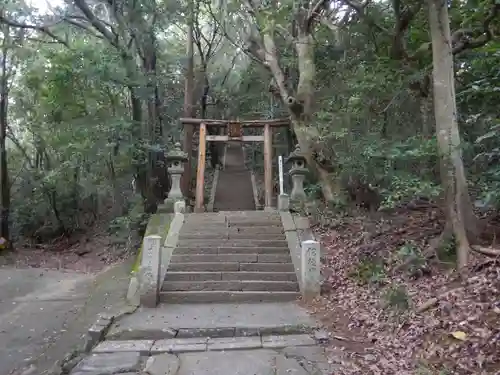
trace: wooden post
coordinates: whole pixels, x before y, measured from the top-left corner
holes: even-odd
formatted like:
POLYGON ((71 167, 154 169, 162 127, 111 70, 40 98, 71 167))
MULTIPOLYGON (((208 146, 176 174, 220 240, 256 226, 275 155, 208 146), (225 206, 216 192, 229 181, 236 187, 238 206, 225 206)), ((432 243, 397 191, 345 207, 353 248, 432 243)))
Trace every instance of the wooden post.
POLYGON ((264 174, 265 196, 265 209, 270 209, 272 204, 272 137, 271 128, 269 124, 265 124, 264 131, 264 174))
POLYGON ((199 143, 198 150, 199 148, 198 158, 198 162, 196 184, 196 193, 195 212, 204 212, 204 175, 205 171, 206 149, 206 124, 202 123, 199 128, 199 143))

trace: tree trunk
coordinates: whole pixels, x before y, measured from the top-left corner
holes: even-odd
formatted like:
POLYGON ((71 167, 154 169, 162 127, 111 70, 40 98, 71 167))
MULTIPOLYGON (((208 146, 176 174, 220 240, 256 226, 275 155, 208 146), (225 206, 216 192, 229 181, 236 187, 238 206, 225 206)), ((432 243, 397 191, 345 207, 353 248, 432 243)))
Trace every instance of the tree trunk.
POLYGON ((292 123, 300 148, 306 159, 308 166, 313 173, 315 173, 320 182, 323 196, 326 201, 334 201, 336 196, 339 192, 339 189, 334 182, 332 177, 326 168, 318 163, 316 155, 316 151, 317 147, 315 143, 319 136, 316 129, 310 126, 306 123, 296 118, 292 118, 292 123))
MULTIPOLYGON (((187 66, 185 72, 184 112, 184 117, 192 117, 193 113, 193 97, 194 75, 194 54, 193 37, 194 15, 194 0, 189 0, 188 30, 187 33, 187 49, 186 53, 187 57, 187 66)), ((191 196, 191 178, 193 143, 194 125, 184 125, 184 129, 183 150, 188 154, 188 159, 184 166, 184 171, 181 177, 181 186, 185 198, 189 199, 191 196)))
POLYGON ((6 146, 7 128, 8 96, 6 51, 7 47, 4 46, 2 53, 0 84, 0 190, 0 237, 3 238, 2 245, 7 248, 11 248, 9 228, 10 196, 10 188, 8 172, 7 155, 6 146))
POLYGON ((430 137, 433 133, 434 129, 434 125, 432 123, 432 112, 431 114, 432 106, 432 96, 428 95, 430 96, 424 97, 418 97, 419 103, 419 109, 421 117, 422 127, 422 133, 425 138, 430 137))
POLYGON ((142 131, 143 111, 142 102, 135 89, 132 85, 128 87, 131 99, 131 111, 133 126, 132 135, 135 143, 134 150, 134 160, 136 164, 136 181, 138 189, 144 201, 144 211, 147 213, 154 213, 155 202, 154 197, 152 197, 150 186, 148 179, 148 160, 147 153, 142 143, 142 131))
MULTIPOLYGON (((326 201, 333 201, 338 192, 331 174, 325 166, 317 157, 320 150, 318 143, 320 136, 316 128, 309 124, 313 116, 314 84, 316 70, 314 59, 314 40, 311 33, 301 32, 298 37, 296 47, 299 70, 299 80, 297 88, 297 99, 288 98, 289 109, 292 119, 293 129, 296 135, 299 145, 307 160, 309 166, 316 174, 321 185, 323 196, 326 201)), ((331 162, 326 160, 324 162, 331 162)))
POLYGON ((429 21, 432 41, 433 61, 433 85, 435 118, 439 152, 441 156, 441 174, 446 208, 447 220, 451 225, 455 238, 458 242, 458 268, 463 270, 468 264, 469 242, 477 237, 477 221, 474 215, 467 185, 461 150, 461 141, 458 127, 454 79, 453 60, 447 0, 429 0, 429 21))

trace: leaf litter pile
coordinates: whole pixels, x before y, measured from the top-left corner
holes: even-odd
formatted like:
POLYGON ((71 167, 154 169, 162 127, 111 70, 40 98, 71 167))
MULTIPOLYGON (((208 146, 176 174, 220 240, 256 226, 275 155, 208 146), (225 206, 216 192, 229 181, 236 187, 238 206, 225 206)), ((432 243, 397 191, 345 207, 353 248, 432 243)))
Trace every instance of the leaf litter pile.
POLYGON ((473 252, 468 278, 463 282, 454 269, 454 246, 445 244, 436 249, 434 244, 443 228, 443 214, 433 206, 417 210, 399 210, 378 218, 352 217, 337 220, 333 225, 322 217, 320 222, 312 223, 322 243, 322 285, 321 296, 307 306, 322 322, 330 335, 329 346, 332 361, 339 363, 339 370, 334 374, 500 374, 500 259, 473 252))

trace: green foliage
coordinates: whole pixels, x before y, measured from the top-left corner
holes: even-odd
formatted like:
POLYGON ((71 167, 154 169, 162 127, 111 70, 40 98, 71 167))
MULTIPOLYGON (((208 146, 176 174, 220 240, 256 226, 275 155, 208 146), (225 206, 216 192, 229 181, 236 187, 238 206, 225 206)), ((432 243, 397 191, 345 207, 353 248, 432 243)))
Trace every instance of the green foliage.
POLYGON ((400 264, 404 265, 404 269, 409 276, 413 278, 417 278, 423 276, 428 269, 427 259, 426 258, 419 247, 412 241, 408 241, 397 251, 397 257, 399 258, 400 264))
MULTIPOLYGON (((111 231, 123 233, 139 226, 141 214, 134 213, 135 196, 130 187, 131 178, 140 172, 152 179, 151 154, 163 151, 180 137, 179 117, 182 113, 184 84, 186 3, 166 1, 159 10, 150 4, 139 1, 124 4, 124 11, 142 16, 124 19, 122 24, 110 19, 115 34, 111 39, 89 24, 89 32, 62 22, 53 32, 65 36, 70 47, 23 38, 22 32, 12 33, 12 64, 16 73, 9 77, 11 85, 9 115, 11 140, 8 144, 11 182, 11 219, 14 237, 47 237, 84 228, 104 217, 111 222, 111 231), (139 116, 131 106, 132 93, 140 103, 139 116), (156 67, 148 66, 146 57, 155 57, 156 67)), ((353 175, 382 197, 382 208, 391 208, 419 196, 434 198, 441 194, 432 92, 423 93, 418 87, 428 77, 431 55, 425 48, 413 59, 403 62, 391 54, 393 38, 364 20, 355 18, 334 32, 320 23, 314 32, 316 77, 313 117, 308 125, 318 130, 317 151, 331 169, 338 191, 338 200, 330 203, 340 212, 349 204, 343 182, 353 175)), ((289 115, 287 109, 276 96, 270 95, 269 86, 272 76, 268 69, 242 53, 247 39, 241 1, 223 1, 220 8, 210 7, 208 2, 196 2, 199 31, 204 35, 216 25, 230 38, 216 37, 206 62, 209 99, 208 118, 275 118, 289 115)), ((455 56, 458 117, 463 144, 461 148, 476 205, 487 209, 500 207, 500 141, 497 98, 500 86, 498 41, 494 40, 484 46, 455 56)), ((255 16, 256 28, 273 33, 283 69, 287 74, 287 85, 293 94, 298 85, 297 55, 288 35, 296 3, 284 0, 276 10, 265 2, 255 16)), ((480 23, 487 2, 481 0, 472 6, 468 2, 454 4, 450 11, 452 28, 466 28, 480 23)), ((429 43, 429 27, 425 11, 415 15, 404 39, 410 55, 429 43)), ((384 4, 375 2, 366 7, 366 15, 383 29, 393 30, 395 14, 384 4)), ((196 54, 195 105, 198 109, 205 82, 200 69, 202 58, 196 54)), ((13 1, 5 11, 14 19, 27 15, 30 10, 13 1)), ((305 191, 312 200, 322 196, 320 185, 311 177, 305 191)), ((252 165, 259 172, 262 168, 262 146, 256 145, 252 165)), ((274 144, 285 143, 284 130, 275 132, 274 144)), ((208 51, 208 39, 199 36, 201 49, 208 51)), ((50 36, 35 35, 48 41, 50 36)))
POLYGON ((129 206, 127 209, 127 215, 114 217, 110 222, 108 228, 108 233, 115 235, 119 239, 126 239, 132 232, 136 231, 140 233, 144 233, 150 217, 144 210, 141 197, 136 195, 128 201, 129 206))
POLYGON ((453 267, 456 263, 457 259, 457 244, 455 239, 452 235, 451 237, 446 239, 437 247, 436 252, 438 259, 444 264, 448 264, 453 267))
POLYGON ((380 261, 372 259, 364 259, 354 266, 349 275, 351 278, 355 279, 358 283, 362 284, 371 284, 378 285, 382 283, 386 280, 387 275, 383 265, 380 261))
MULTIPOLYGON (((25 154, 17 155, 24 159, 10 165, 22 169, 13 182, 12 219, 15 236, 35 237, 39 240, 46 240, 55 235, 80 229, 94 222, 103 211, 101 205, 113 195, 123 195, 111 186, 130 181, 131 145, 126 142, 130 135, 129 123, 125 116, 127 109, 119 104, 122 92, 104 80, 107 71, 116 70, 104 64, 112 64, 99 49, 85 44, 77 45, 81 49, 71 50, 61 48, 43 50, 31 57, 33 63, 26 66, 19 86, 13 93, 15 102, 30 110, 19 114, 23 120, 25 142, 17 148, 25 154), (116 115, 110 118, 110 107, 116 115), (109 180, 111 169, 115 180, 109 180)), ((21 107, 14 107, 14 115, 21 107)))
POLYGON ((382 296, 382 300, 386 308, 390 308, 397 312, 401 313, 407 311, 410 306, 410 299, 407 291, 405 287, 400 285, 394 284, 390 284, 384 292, 382 296))
POLYGON ((321 199, 322 195, 322 191, 321 186, 322 185, 317 182, 315 183, 309 183, 305 185, 304 190, 307 196, 312 199, 321 199))

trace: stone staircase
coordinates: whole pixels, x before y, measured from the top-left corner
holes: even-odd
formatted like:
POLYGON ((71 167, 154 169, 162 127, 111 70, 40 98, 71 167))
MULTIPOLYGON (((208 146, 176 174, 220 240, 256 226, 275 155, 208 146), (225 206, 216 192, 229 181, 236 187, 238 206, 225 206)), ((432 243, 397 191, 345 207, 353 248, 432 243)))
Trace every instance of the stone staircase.
POLYGON ((186 214, 184 223, 179 234, 178 244, 171 258, 162 288, 160 298, 162 302, 176 303, 265 302, 269 301, 278 302, 295 300, 299 295, 298 284, 279 214, 275 212, 252 211, 244 212, 231 211, 227 212, 196 214, 186 214))
POLYGON ((240 142, 228 142, 225 149, 224 164, 224 168, 219 171, 219 177, 215 194, 214 211, 250 211, 256 209, 252 186, 250 170, 245 166, 244 159, 244 153, 240 142))

